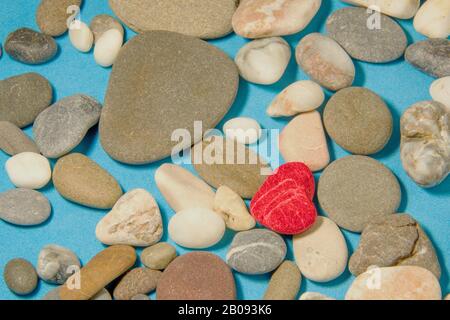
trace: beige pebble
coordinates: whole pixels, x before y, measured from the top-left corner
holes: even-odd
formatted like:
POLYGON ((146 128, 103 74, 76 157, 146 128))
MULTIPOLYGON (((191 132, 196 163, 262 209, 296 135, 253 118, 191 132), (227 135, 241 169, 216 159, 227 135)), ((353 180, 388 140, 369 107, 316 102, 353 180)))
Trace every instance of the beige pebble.
POLYGON ((378 7, 378 11, 390 16, 402 19, 409 19, 413 17, 416 13, 420 5, 420 0, 341 0, 344 2, 364 7, 378 7))
POLYGON ((147 294, 155 290, 159 279, 162 273, 161 271, 153 270, 146 268, 135 268, 130 271, 121 279, 119 283, 114 290, 113 294, 114 300, 131 300, 135 296, 139 294, 147 294))
POLYGON ((314 224, 310 229, 303 233, 293 237, 293 244, 295 260, 302 274, 308 279, 319 282, 327 282, 335 279, 341 275, 345 270, 347 266, 348 252, 346 242, 342 233, 336 224, 331 220, 325 217, 319 216, 314 224))
POLYGON ((336 299, 329 297, 320 293, 314 292, 305 292, 300 296, 299 300, 336 300, 336 299))
POLYGON ((277 269, 273 274, 271 278, 267 289, 264 296, 264 300, 295 300, 300 289, 301 281, 301 274, 296 264, 290 261, 284 261, 277 269))
POLYGON ((52 173, 48 159, 41 155, 33 152, 23 152, 8 159, 5 164, 5 168, 9 178, 14 185, 18 188, 35 189, 40 189, 47 185, 51 178, 52 173))
POLYGON ((227 186, 221 186, 217 189, 214 201, 214 211, 220 214, 224 220, 227 227, 235 231, 243 231, 248 230, 254 228, 256 223, 254 218, 249 213, 245 203, 241 197, 235 192, 227 186))
POLYGON ((91 49, 93 44, 94 38, 93 34, 89 27, 83 22, 76 19, 71 25, 69 29, 69 38, 72 44, 78 51, 83 52, 89 52, 91 49))
POLYGON ((97 224, 96 231, 96 236, 98 240, 105 244, 110 245, 120 244, 134 246, 149 246, 158 242, 162 238, 163 230, 162 219, 158 205, 152 195, 143 189, 134 189, 123 195, 117 202, 109 213, 97 224))
POLYGON ((345 300, 441 300, 441 290, 439 282, 431 272, 424 268, 413 266, 394 266, 396 267, 376 268, 372 268, 357 277, 352 284, 346 294, 345 300))
POLYGON ((253 144, 257 142, 260 138, 262 134, 261 127, 258 122, 254 119, 247 117, 239 117, 228 120, 223 127, 223 131, 228 139, 234 140, 242 144, 253 144))
POLYGON ((416 31, 430 38, 442 38, 446 39, 450 34, 450 0, 427 0, 420 8, 416 15, 414 19, 414 27, 416 31))
POLYGON ((240 36, 248 38, 261 38, 273 36, 280 36, 294 34, 304 29, 311 21, 318 11, 321 5, 322 0, 241 0, 240 4, 233 17, 232 22, 234 31, 240 36))
POLYGON ((89 300, 105 301, 109 301, 112 300, 112 297, 108 290, 107 290, 104 288, 102 289, 89 300))
POLYGON ((302 38, 296 49, 296 58, 298 64, 303 70, 307 74, 315 81, 324 87, 331 90, 336 91, 351 86, 355 77, 355 67, 351 58, 339 44, 334 40, 324 35, 317 33, 312 33, 302 38))
POLYGON ((272 117, 286 117, 295 115, 301 113, 312 111, 320 107, 323 103, 325 99, 325 95, 322 88, 315 82, 308 80, 301 80, 303 81, 298 81, 290 85, 286 88, 278 95, 276 97, 267 109, 267 114, 272 117))
POLYGON ((143 250, 140 257, 142 263, 146 266, 151 269, 158 270, 164 270, 177 256, 176 250, 173 246, 168 243, 164 242, 160 242, 143 250))
POLYGON ((433 82, 430 88, 430 94, 433 100, 441 103, 446 107, 446 111, 450 114, 450 76, 438 79, 433 82))
POLYGON ((250 82, 265 85, 270 85, 276 83, 283 75, 288 65, 291 55, 291 49, 288 43, 283 39, 279 37, 274 37, 251 41, 242 47, 237 54, 235 61, 240 73, 241 77, 250 82))
POLYGON ((102 34, 102 35, 97 41, 95 45, 94 52, 94 58, 97 64, 103 67, 109 67, 113 65, 119 53, 123 43, 123 33, 116 29, 110 29, 102 34))
POLYGON ((215 194, 210 186, 187 170, 179 166, 172 164, 163 164, 156 170, 155 177, 156 184, 159 190, 171 208, 176 212, 191 208, 204 208, 213 209, 214 198, 215 194))
POLYGON ((280 135, 280 140, 279 147, 281 154, 286 162, 303 162, 309 167, 311 171, 319 171, 325 168, 330 163, 330 155, 328 149, 327 141, 320 113, 314 111, 307 113, 303 113, 294 118, 284 129, 280 135))

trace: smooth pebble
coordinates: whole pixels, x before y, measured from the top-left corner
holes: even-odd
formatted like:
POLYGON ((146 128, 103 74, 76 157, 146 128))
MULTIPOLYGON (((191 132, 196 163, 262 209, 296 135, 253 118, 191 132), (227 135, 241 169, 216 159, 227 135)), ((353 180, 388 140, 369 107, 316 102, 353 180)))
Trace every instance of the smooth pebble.
POLYGON ((421 71, 426 73, 434 77, 439 78, 450 76, 450 40, 446 39, 429 39, 427 40, 421 41, 410 45, 405 52, 405 59, 412 65, 421 71))
POLYGON ((94 58, 97 64, 103 67, 109 67, 114 64, 117 58, 122 47, 123 41, 123 33, 116 29, 110 29, 102 34, 97 41, 94 48, 94 58))
POLYGON ((430 38, 441 38, 446 39, 450 34, 450 2, 447 0, 427 0, 420 8, 414 18, 414 29, 418 32, 430 38))
POLYGON ((344 2, 368 8, 377 8, 377 10, 385 14, 396 18, 405 19, 413 18, 419 8, 420 4, 420 0, 341 0, 344 2))
POLYGON ((6 121, 0 121, 0 149, 10 156, 25 152, 30 152, 39 153, 39 149, 33 140, 29 137, 18 127, 14 124, 10 122, 6 121))
POLYGON ((88 25, 81 21, 76 20, 70 25, 69 32, 69 38, 72 44, 78 51, 83 52, 89 52, 93 45, 94 40, 94 36, 88 25))
POLYGON ((6 284, 9 289, 13 292, 18 295, 28 295, 36 289, 38 282, 38 278, 35 270, 32 264, 26 260, 21 258, 16 258, 9 261, 4 268, 3 276, 6 284))
POLYGON ((228 139, 234 140, 242 144, 253 144, 257 142, 261 138, 262 132, 261 126, 259 124, 255 119, 246 117, 239 117, 228 120, 223 127, 223 131, 225 135, 228 139))
POLYGON ((113 294, 114 300, 131 300, 135 296, 139 294, 147 294, 155 290, 162 273, 159 271, 146 268, 135 268, 128 272, 120 281, 114 290, 113 294))
POLYGON ((8 159, 5 164, 6 171, 10 180, 17 188, 36 189, 40 189, 47 185, 51 178, 52 173, 49 161, 41 155, 33 152, 23 152, 8 159))
POLYGON ((264 295, 264 300, 295 300, 300 289, 301 281, 301 274, 296 264, 290 261, 284 261, 277 269, 272 275, 267 289, 264 295))
POLYGON ((75 272, 78 271, 81 266, 79 259, 75 253, 69 249, 55 244, 50 244, 42 248, 39 254, 37 264, 37 271, 39 278, 49 283, 60 284, 64 284, 69 277, 75 272))
POLYGON ((320 293, 312 292, 305 292, 300 296, 299 300, 337 300, 335 299, 320 293))
POLYGON ((442 78, 441 78, 434 81, 430 87, 430 94, 433 100, 441 103, 446 107, 446 111, 450 114, 450 76, 442 78))
POLYGON ((46 34, 57 37, 63 34, 67 31, 68 27, 68 20, 71 16, 73 14, 77 12, 76 8, 80 8, 83 0, 41 0, 36 13, 36 21, 41 31, 46 34))
POLYGON ((177 253, 175 247, 170 244, 166 242, 161 242, 144 249, 141 254, 140 257, 141 262, 147 267, 151 269, 158 270, 163 270, 177 257, 177 253))
POLYGON ((121 23, 111 16, 106 14, 102 14, 95 16, 92 20, 90 24, 90 28, 94 36, 94 43, 96 43, 101 36, 107 31, 111 29, 115 29, 119 31, 122 35, 123 37, 124 33, 124 29, 121 23))

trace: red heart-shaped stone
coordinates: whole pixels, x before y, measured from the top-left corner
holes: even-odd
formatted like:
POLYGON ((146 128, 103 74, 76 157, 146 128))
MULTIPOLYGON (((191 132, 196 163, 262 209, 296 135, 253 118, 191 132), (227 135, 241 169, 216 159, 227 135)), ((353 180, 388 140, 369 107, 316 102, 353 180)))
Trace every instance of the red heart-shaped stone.
POLYGON ((250 211, 254 218, 262 225, 278 233, 291 235, 298 234, 306 230, 314 223, 317 216, 317 212, 315 206, 312 201, 315 191, 315 185, 314 178, 311 171, 305 164, 298 162, 292 162, 281 166, 276 170, 274 174, 267 178, 253 198, 250 205, 250 211))

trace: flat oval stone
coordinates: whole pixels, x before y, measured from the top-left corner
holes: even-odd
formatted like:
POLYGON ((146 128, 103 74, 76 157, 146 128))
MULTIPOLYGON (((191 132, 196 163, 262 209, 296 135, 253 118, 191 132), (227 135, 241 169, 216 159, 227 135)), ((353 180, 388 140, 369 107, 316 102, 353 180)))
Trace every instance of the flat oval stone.
POLYGON ((118 277, 123 274, 135 264, 136 258, 136 253, 133 247, 121 245, 115 245, 105 249, 92 258, 83 268, 71 276, 61 288, 59 293, 61 300, 89 300, 101 290, 118 277), (76 282, 76 278, 81 279, 78 286, 73 286, 76 282))
POLYGON ((158 205, 152 195, 142 188, 129 191, 120 198, 109 213, 101 219, 96 228, 96 236, 98 240, 107 245, 121 244, 133 246, 146 246, 153 245, 161 239, 163 232, 162 219, 158 205))
POLYGON ((202 121, 202 133, 216 126, 228 111, 236 96, 239 79, 237 68, 232 60, 217 48, 201 40, 176 33, 163 31, 151 31, 136 36, 123 47, 114 65, 100 121, 100 138, 103 147, 110 156, 119 161, 132 164, 140 164, 154 162, 188 147, 202 139, 198 133, 194 136, 194 121, 202 121), (171 137, 175 130, 186 138, 180 143, 172 142, 171 137))
POLYGON ((41 0, 38 8, 36 12, 36 21, 39 27, 42 32, 51 36, 59 36, 63 34, 67 31, 68 27, 67 22, 71 15, 72 14, 67 12, 70 6, 74 6, 81 7, 82 0, 41 0))
POLYGON ((279 149, 281 154, 286 162, 301 162, 307 165, 311 171, 319 171, 326 167, 330 161, 327 140, 323 126, 320 112, 314 111, 313 112, 303 113, 297 116, 292 120, 288 124, 281 133, 279 139, 279 149))
POLYGON ((16 155, 8 159, 5 164, 5 169, 11 182, 18 188, 35 189, 40 189, 47 185, 51 178, 52 173, 48 159, 37 153, 29 152, 25 152, 16 155))
POLYGON ((402 56, 407 46, 407 42, 406 34, 397 22, 385 15, 380 14, 377 20, 378 25, 370 25, 370 20, 373 13, 369 13, 365 8, 344 8, 334 12, 328 17, 326 26, 328 34, 339 43, 350 56, 356 59, 368 62, 377 63, 384 63, 396 60, 402 56))
POLYGON ((294 0, 241 0, 239 6, 234 15, 232 21, 234 31, 240 36, 248 38, 262 38, 274 36, 281 36, 294 34, 304 30, 314 17, 320 8, 322 0, 304 0, 300 1, 294 0))
POLYGON ((228 34, 232 31, 231 20, 238 4, 235 0, 222 0, 218 1, 200 0, 166 0, 164 1, 132 0, 123 1, 119 0, 109 0, 109 5, 117 16, 128 26, 136 32, 143 32, 157 30, 163 30, 176 32, 205 39, 219 38, 228 34))
POLYGON ((302 274, 307 278, 313 281, 322 282, 327 282, 338 278, 345 270, 347 266, 348 251, 345 239, 342 233, 336 224, 331 220, 325 217, 319 216, 313 226, 305 232, 293 237, 293 243, 295 259, 298 266, 302 274))
POLYGON ((116 180, 105 170, 96 163, 82 154, 74 153, 63 157, 58 160, 54 168, 53 175, 53 182, 55 187, 59 194, 68 200, 93 208, 106 209, 111 209, 122 195, 122 189, 116 180))
POLYGON ((49 283, 60 284, 64 284, 68 278, 72 275, 72 273, 78 270, 81 266, 79 259, 75 253, 71 250, 58 245, 50 244, 42 248, 38 256, 37 269, 38 274, 41 279, 49 283))
POLYGON ((55 41, 51 36, 41 33, 40 33, 28 28, 21 28, 9 34, 5 42, 4 48, 6 52, 11 58, 20 62, 33 65, 45 63, 53 58, 57 54, 58 47, 55 41))
POLYGON ((142 251, 140 258, 141 262, 147 267, 151 269, 158 270, 163 270, 177 257, 177 253, 175 247, 170 244, 166 242, 161 242, 147 248, 142 251))
POLYGON ((6 121, 0 121, 0 149, 10 156, 25 152, 30 152, 39 153, 38 148, 34 141, 30 138, 18 127, 14 124, 10 122, 6 121))
POLYGON ((51 209, 50 203, 44 195, 36 191, 27 189, 15 189, 0 193, 0 218, 8 222, 16 225, 27 226, 39 225, 45 221, 50 217, 51 209))
POLYGON ((176 213, 169 221, 168 230, 170 238, 177 244, 186 248, 201 249, 211 247, 218 243, 223 238, 225 231, 225 224, 221 216, 214 211, 204 208, 191 208, 176 213))
POLYGON ((156 270, 152 270, 147 268, 135 268, 130 271, 121 279, 119 283, 114 290, 113 294, 114 300, 131 300, 135 296, 139 294, 147 294, 155 290, 159 279, 160 279, 162 272, 156 270))
POLYGON ((175 259, 167 268, 163 273, 158 283, 156 294, 158 300, 236 300, 236 289, 234 277, 229 267, 217 256, 211 253, 205 252, 192 252, 183 255, 175 259))
POLYGON ((332 96, 328 102, 324 110, 324 124, 327 132, 336 143, 346 150, 354 154, 370 155, 378 152, 382 150, 388 142, 391 137, 393 129, 393 118, 389 109, 383 100, 375 93, 368 89, 360 87, 349 87, 341 90, 332 96))
POLYGON ((351 86, 355 77, 355 67, 351 58, 337 42, 328 37, 318 33, 312 33, 302 38, 296 49, 296 60, 301 69, 310 77, 324 87, 330 90, 335 91, 351 86))
POLYGON ((296 264, 290 261, 284 261, 273 274, 271 278, 267 289, 264 295, 264 300, 295 300, 296 297, 300 289, 301 281, 301 273, 296 264))
POLYGON ((325 169, 320 178, 318 185, 318 198, 320 205, 327 215, 331 219, 342 228, 355 232, 361 232, 371 220, 379 216, 392 214, 396 212, 400 204, 401 198, 401 192, 399 183, 391 171, 381 163, 374 159, 363 156, 348 156, 333 162, 325 169))
POLYGON ((47 79, 36 73, 26 73, 0 81, 0 121, 8 121, 16 125, 21 128, 25 127, 34 122, 39 113, 49 106, 53 97, 53 91, 51 86, 47 79))
MULTIPOLYGON (((446 107, 446 111, 450 114, 450 76, 442 78, 441 78, 434 81, 430 87, 430 94, 433 100, 441 103, 446 107)), ((1 125, 0 123, 0 127, 1 129, 1 125)), ((0 135, 1 137, 1 132, 0 135)), ((1 146, 1 141, 0 144, 1 146)))
POLYGON ((5 266, 3 276, 6 284, 10 290, 16 294, 21 295, 25 295, 29 294, 34 291, 37 286, 38 278, 35 270, 32 264, 26 260, 21 258, 17 258, 9 261, 5 266))
POLYGON ((236 234, 227 252, 226 260, 228 265, 238 272, 251 275, 268 273, 276 269, 283 261, 286 255, 287 249, 286 245, 282 237, 276 233, 266 229, 254 229, 247 231, 243 231, 236 234))
POLYGON ((439 280, 441 273, 441 268, 434 248, 432 243, 418 223, 409 214, 396 214, 381 217, 374 219, 363 231, 358 247, 350 259, 349 264, 349 269, 351 273, 357 276, 367 270, 371 266, 386 267, 404 265, 412 265, 422 267, 430 270, 439 280))
POLYGON ((368 8, 374 6, 378 7, 380 12, 390 16, 402 19, 408 19, 413 18, 419 8, 421 1, 419 0, 341 0, 344 2, 368 8))
POLYGON ((124 33, 124 30, 122 24, 112 17, 108 15, 104 14, 100 14, 102 15, 98 15, 93 18, 90 24, 90 28, 94 35, 94 42, 98 42, 96 41, 107 31, 111 29, 115 29, 119 31, 122 35, 123 37, 124 33))
POLYGON ((160 166, 155 173, 155 181, 159 190, 170 207, 176 212, 192 208, 204 208, 213 209, 214 201, 215 194, 212 188, 202 180, 187 170, 180 166, 168 163, 167 163, 160 166))
POLYGON ((237 143, 233 140, 229 140, 219 136, 213 136, 204 140, 193 147, 191 155, 192 162, 194 167, 197 172, 207 183, 216 188, 225 185, 232 189, 243 198, 248 199, 253 197, 268 176, 272 171, 269 164, 257 154, 242 144, 237 143))
POLYGON ((68 153, 80 143, 89 129, 97 123, 100 117, 101 110, 101 106, 94 98, 84 95, 79 94, 73 96, 67 97, 59 101, 41 112, 34 122, 33 131, 36 143, 43 155, 49 158, 58 158, 68 153))
POLYGON ((442 300, 441 288, 439 282, 431 272, 424 268, 413 266, 396 266, 398 267, 374 268, 358 276, 354 281, 348 290, 345 297, 346 300, 442 300))
POLYGON ((412 65, 422 71, 434 77, 439 78, 450 76, 450 59, 448 58, 450 55, 450 40, 446 39, 429 39, 424 41, 416 42, 408 47, 405 53, 405 59, 412 65))

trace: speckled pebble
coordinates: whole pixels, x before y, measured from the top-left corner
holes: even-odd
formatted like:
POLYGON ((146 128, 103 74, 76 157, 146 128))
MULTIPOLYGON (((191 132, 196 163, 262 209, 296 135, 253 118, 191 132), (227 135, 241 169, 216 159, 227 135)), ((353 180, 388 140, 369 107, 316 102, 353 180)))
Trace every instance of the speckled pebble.
POLYGON ((35 270, 32 264, 26 260, 21 258, 17 258, 9 261, 6 265, 4 269, 3 277, 6 284, 10 290, 16 294, 21 295, 25 295, 29 294, 34 291, 37 286, 38 278, 35 270))
POLYGON ((76 11, 68 10, 70 6, 81 6, 82 0, 41 0, 38 8, 36 12, 36 21, 38 25, 40 30, 44 33, 53 36, 59 36, 65 33, 68 29, 67 22, 69 18, 76 11))
POLYGON ((294 262, 288 261, 284 261, 273 274, 271 278, 267 289, 264 296, 264 300, 295 300, 300 289, 301 281, 301 275, 300 271, 294 262))
POLYGON ((129 300, 138 294, 147 294, 156 289, 159 280, 161 276, 161 272, 156 270, 152 270, 147 268, 135 268, 130 271, 121 279, 119 283, 114 290, 113 294, 114 300, 129 300))
POLYGON ((164 242, 160 242, 143 250, 140 257, 141 262, 147 267, 151 269, 158 270, 163 270, 176 258, 177 254, 175 247, 168 243, 164 242))
POLYGON ((416 42, 408 47, 405 53, 405 58, 411 65, 428 74, 437 78, 450 76, 450 40, 446 39, 429 39, 424 41, 416 42))

